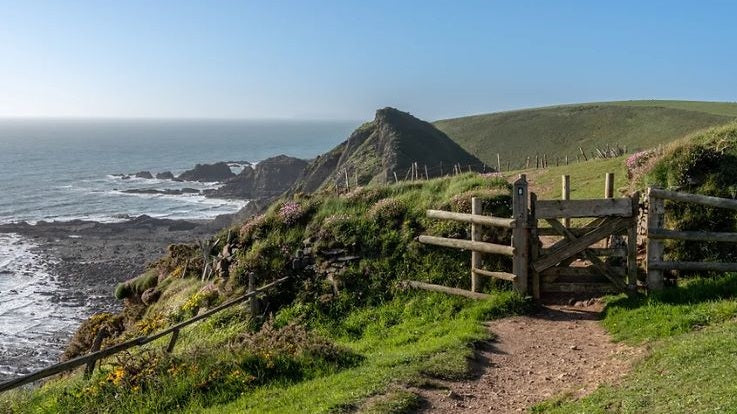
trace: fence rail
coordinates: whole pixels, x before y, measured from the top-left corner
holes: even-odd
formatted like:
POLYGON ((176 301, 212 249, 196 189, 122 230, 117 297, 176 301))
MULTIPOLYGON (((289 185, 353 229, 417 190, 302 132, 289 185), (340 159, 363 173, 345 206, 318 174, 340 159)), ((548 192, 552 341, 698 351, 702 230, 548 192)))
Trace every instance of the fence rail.
POLYGON ((684 231, 665 229, 665 200, 698 204, 711 207, 737 210, 737 200, 680 192, 671 191, 654 188, 648 188, 648 194, 649 209, 648 214, 647 239, 647 283, 649 289, 662 289, 664 285, 664 271, 674 270, 683 271, 705 271, 728 272, 737 271, 737 263, 704 262, 666 261, 663 258, 665 247, 663 240, 701 241, 706 242, 737 242, 737 233, 702 231, 684 231))
POLYGON ((485 216, 478 214, 459 213, 440 210, 427 210, 426 214, 428 218, 443 219, 481 225, 502 227, 505 228, 515 228, 516 224, 516 220, 509 218, 494 217, 490 216, 485 216))
POLYGON ((168 352, 172 351, 181 329, 203 319, 207 318, 223 310, 245 301, 261 293, 286 281, 289 277, 284 277, 253 290, 242 296, 231 300, 192 318, 174 325, 153 335, 138 337, 111 347, 72 359, 5 382, 0 383, 0 393, 5 391, 85 365, 93 364, 99 360, 131 348, 144 345, 170 334, 172 337, 167 347, 168 352))
POLYGON ((514 247, 510 246, 484 242, 460 239, 438 237, 434 236, 420 235, 418 241, 424 244, 429 244, 444 247, 448 247, 469 250, 475 252, 479 252, 493 254, 500 254, 508 256, 512 256, 516 253, 514 247))
MULTIPOLYGON (((471 214, 428 209, 426 213, 429 218, 457 221, 471 224, 471 240, 456 239, 424 235, 419 236, 418 241, 425 244, 461 249, 471 251, 471 291, 461 291, 478 296, 481 281, 481 277, 489 277, 513 282, 516 289, 525 294, 527 290, 527 279, 529 260, 528 252, 529 248, 528 201, 527 181, 525 175, 520 175, 513 185, 512 205, 513 217, 507 218, 487 216, 482 214, 481 199, 473 197, 471 201, 471 214), (512 230, 512 246, 479 241, 481 237, 480 226, 499 227, 512 230), (513 266, 512 273, 482 269, 481 253, 509 256, 513 258, 513 266)), ((437 285, 431 285, 415 282, 414 287, 430 290, 438 290, 437 285)))

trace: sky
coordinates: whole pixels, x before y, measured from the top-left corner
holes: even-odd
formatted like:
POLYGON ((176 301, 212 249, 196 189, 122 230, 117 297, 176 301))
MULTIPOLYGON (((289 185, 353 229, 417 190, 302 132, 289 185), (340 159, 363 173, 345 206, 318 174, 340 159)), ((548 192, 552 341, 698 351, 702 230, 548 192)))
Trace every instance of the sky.
POLYGON ((198 1, 176 0, 76 1, 0 0, 0 117, 66 117, 308 119, 354 120, 371 118, 376 107, 393 106, 429 120, 527 107, 580 102, 639 99, 737 100, 737 1, 432 1, 350 1, 198 1))

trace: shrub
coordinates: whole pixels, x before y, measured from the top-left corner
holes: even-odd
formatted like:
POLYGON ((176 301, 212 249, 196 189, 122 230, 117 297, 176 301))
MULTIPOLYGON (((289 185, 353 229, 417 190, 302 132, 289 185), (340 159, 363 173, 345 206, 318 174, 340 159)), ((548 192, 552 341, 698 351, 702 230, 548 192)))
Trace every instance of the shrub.
POLYGON ((278 212, 278 218, 283 224, 287 226, 291 226, 295 224, 303 217, 305 213, 305 209, 298 203, 293 201, 288 202, 284 203, 278 212))
POLYGON ((403 217, 407 210, 406 206, 401 202, 393 198, 385 198, 375 203, 369 210, 368 214, 370 219, 380 222, 397 222, 403 217))
POLYGON ((95 338, 100 331, 105 331, 105 337, 115 337, 125 330, 124 323, 126 317, 122 314, 115 314, 104 312, 93 315, 82 323, 67 346, 61 358, 62 362, 68 360, 88 352, 91 348, 95 338))
POLYGON ((219 294, 217 288, 211 283, 210 283, 188 298, 186 302, 180 307, 179 312, 175 315, 175 319, 182 319, 196 315, 201 308, 209 308, 217 302, 219 298, 219 294))

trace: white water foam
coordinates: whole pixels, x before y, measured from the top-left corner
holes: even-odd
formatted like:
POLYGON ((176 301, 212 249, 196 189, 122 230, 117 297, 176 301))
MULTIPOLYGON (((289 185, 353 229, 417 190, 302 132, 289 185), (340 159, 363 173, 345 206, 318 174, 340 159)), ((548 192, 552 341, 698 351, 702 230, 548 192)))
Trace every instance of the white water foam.
POLYGON ((62 291, 57 281, 49 272, 46 265, 40 256, 33 251, 35 245, 30 240, 14 234, 0 234, 0 378, 23 374, 55 363, 70 335, 90 312, 89 305, 79 298, 60 296, 62 291))

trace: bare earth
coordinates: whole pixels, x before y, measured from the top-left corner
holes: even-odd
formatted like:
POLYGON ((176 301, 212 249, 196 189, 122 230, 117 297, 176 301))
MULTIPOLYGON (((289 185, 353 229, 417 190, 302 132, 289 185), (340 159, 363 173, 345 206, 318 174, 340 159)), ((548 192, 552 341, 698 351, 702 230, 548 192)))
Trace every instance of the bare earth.
POLYGON ((612 342, 597 320, 602 306, 596 303, 585 307, 577 306, 545 306, 535 315, 506 318, 488 323, 488 327, 496 335, 497 339, 482 347, 474 363, 477 379, 460 382, 442 381, 443 389, 427 389, 415 390, 427 401, 422 412, 455 413, 511 413, 524 412, 531 406, 557 395, 567 394, 579 397, 591 392, 601 384, 615 382, 629 371, 632 362, 641 354, 643 350, 612 342))

